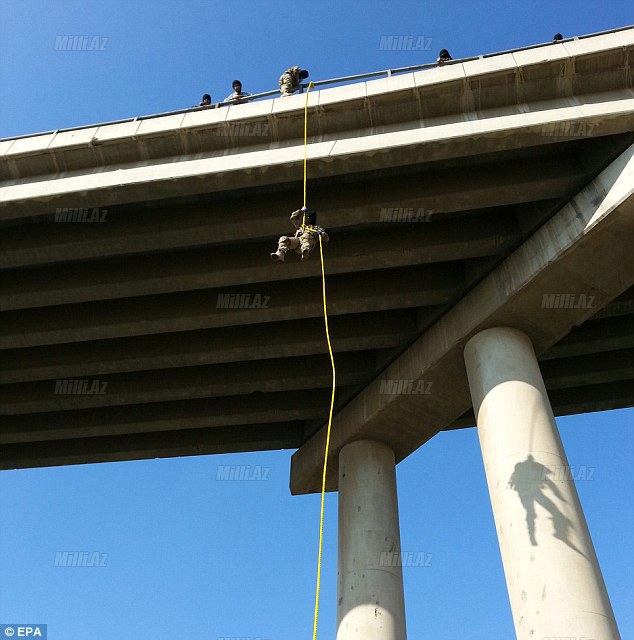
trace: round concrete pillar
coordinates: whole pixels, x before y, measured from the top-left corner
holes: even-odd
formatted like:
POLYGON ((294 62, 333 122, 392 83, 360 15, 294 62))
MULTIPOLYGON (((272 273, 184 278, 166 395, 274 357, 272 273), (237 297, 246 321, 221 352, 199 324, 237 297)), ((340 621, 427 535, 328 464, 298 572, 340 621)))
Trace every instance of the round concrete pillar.
POLYGON ((602 640, 614 640, 620 637, 593 546, 532 345, 525 333, 509 328, 485 329, 466 344, 465 360, 487 480, 516 630, 517 639, 568 638, 602 640))
POLYGON ((339 458, 339 495, 337 640, 406 640, 406 632, 394 452, 386 444, 366 440, 349 443, 341 450, 339 458))

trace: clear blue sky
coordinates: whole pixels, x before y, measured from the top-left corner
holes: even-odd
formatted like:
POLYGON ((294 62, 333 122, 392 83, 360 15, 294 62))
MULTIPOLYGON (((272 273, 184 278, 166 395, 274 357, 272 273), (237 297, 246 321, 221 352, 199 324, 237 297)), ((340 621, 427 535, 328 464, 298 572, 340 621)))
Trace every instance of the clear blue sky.
MULTIPOLYGON (((299 640, 311 638, 319 510, 318 496, 291 497, 288 490, 290 451, 284 451, 0 472, 0 623, 47 622, 50 640, 101 638, 217 640, 230 637, 269 640, 299 640), (248 465, 268 470, 266 479, 249 481, 216 480, 219 465, 248 465), (106 566, 55 567, 57 552, 97 552, 106 566)), ((205 91, 218 101, 231 92, 231 80, 240 77, 246 90, 254 93, 276 88, 279 73, 294 63, 309 69, 313 80, 434 61, 442 47, 457 58, 546 42, 558 31, 570 37, 634 23, 630 0, 406 2, 322 2, 259 0, 122 2, 1 0, 0 11, 0 138, 178 109, 196 104, 205 91), (88 35, 106 39, 103 51, 55 51, 56 35, 88 35), (385 34, 431 38, 429 51, 381 51, 378 44, 385 34)), ((476 432, 465 430, 439 435, 397 467, 403 551, 431 554, 431 565, 404 568, 409 638, 511 640, 514 631, 476 432)), ((634 409, 560 419, 559 424, 571 465, 594 470, 577 485, 623 638, 634 638, 632 471, 634 409)), ((336 495, 328 495, 319 638, 334 639, 336 592, 336 495)))

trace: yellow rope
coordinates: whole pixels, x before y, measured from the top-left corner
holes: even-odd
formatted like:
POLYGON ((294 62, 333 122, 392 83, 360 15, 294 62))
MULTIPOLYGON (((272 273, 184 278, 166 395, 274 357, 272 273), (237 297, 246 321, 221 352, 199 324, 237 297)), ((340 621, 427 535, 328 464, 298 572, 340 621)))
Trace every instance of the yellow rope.
POLYGON ((327 473, 327 465, 330 440, 331 428, 334 405, 336 382, 336 371, 329 333, 326 299, 325 272, 324 267, 322 239, 319 235, 321 267, 322 271, 322 287, 324 314, 325 328, 332 370, 332 389, 330 407, 327 429, 322 479, 320 517, 319 536, 319 543, 317 576, 313 636, 313 640, 317 640, 317 630, 319 606, 319 599, 321 579, 321 571, 323 540, 324 511, 327 473))
MULTIPOLYGON (((323 538, 325 499, 327 474, 327 465, 336 385, 336 372, 334 358, 329 333, 324 263, 322 238, 319 233, 320 258, 321 264, 323 305, 325 329, 332 370, 332 389, 327 431, 322 478, 318 554, 313 633, 313 640, 317 640, 317 633, 319 609, 319 603, 321 580, 321 573, 323 546, 323 538)), ((307 139, 308 117, 308 93, 313 85, 312 81, 308 86, 306 95, 304 121, 304 151, 303 174, 303 192, 304 198, 302 228, 310 230, 310 226, 305 224, 306 220, 307 200, 307 139)))
MULTIPOLYGON (((307 150, 307 138, 308 116, 308 98, 310 89, 314 86, 312 82, 310 82, 307 89, 305 102, 304 125, 304 148, 303 171, 303 209, 305 209, 307 205, 307 156, 306 158, 307 150)), ((304 217, 305 219, 305 212, 304 217)))

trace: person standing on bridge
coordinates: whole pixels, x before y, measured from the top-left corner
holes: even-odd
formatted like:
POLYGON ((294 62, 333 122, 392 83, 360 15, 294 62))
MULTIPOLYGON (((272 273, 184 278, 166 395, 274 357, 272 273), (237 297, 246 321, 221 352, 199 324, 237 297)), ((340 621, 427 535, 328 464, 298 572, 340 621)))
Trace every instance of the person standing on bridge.
POLYGON ((240 80, 234 80, 232 84, 233 92, 228 96, 224 100, 225 103, 230 102, 238 104, 240 103, 247 102, 243 98, 250 96, 251 94, 247 92, 242 91, 242 84, 240 80))
POLYGON ((279 238, 277 251, 270 254, 273 261, 280 262, 284 262, 286 253, 291 250, 301 254, 301 260, 308 259, 310 252, 315 246, 320 236, 323 242, 329 242, 329 237, 324 229, 316 225, 317 214, 315 210, 308 210, 305 206, 291 213, 290 218, 296 227, 296 231, 294 237, 283 236, 279 238), (298 227, 295 220, 305 215, 305 221, 298 227))
POLYGON ((297 66, 293 66, 287 70, 280 76, 279 81, 280 92, 283 97, 289 96, 301 89, 301 81, 306 79, 309 75, 308 71, 304 70, 297 66))
POLYGON ((439 51, 439 56, 436 62, 439 66, 445 63, 446 62, 453 60, 447 49, 443 49, 439 51))

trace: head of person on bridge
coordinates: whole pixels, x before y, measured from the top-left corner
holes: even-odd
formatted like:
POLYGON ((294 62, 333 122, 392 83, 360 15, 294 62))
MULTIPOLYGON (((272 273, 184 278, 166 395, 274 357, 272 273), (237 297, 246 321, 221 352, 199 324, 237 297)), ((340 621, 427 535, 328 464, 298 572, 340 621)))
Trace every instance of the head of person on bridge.
POLYGON ((563 40, 563 35, 560 33, 556 33, 553 37, 553 42, 558 42, 563 40))
POLYGON ((304 80, 309 77, 309 73, 307 70, 301 69, 303 70, 300 70, 299 76, 301 80, 304 80))
POLYGON ((453 59, 449 53, 447 49, 441 49, 439 53, 439 56, 436 62, 440 65, 444 63, 453 59))
POLYGON ((246 102, 245 98, 250 96, 252 94, 242 91, 242 84, 240 80, 233 80, 232 85, 233 91, 230 95, 225 98, 224 102, 241 103, 246 102))
POLYGON ((210 106, 211 104, 211 98, 210 94, 203 94, 201 102, 200 101, 199 106, 210 106))

